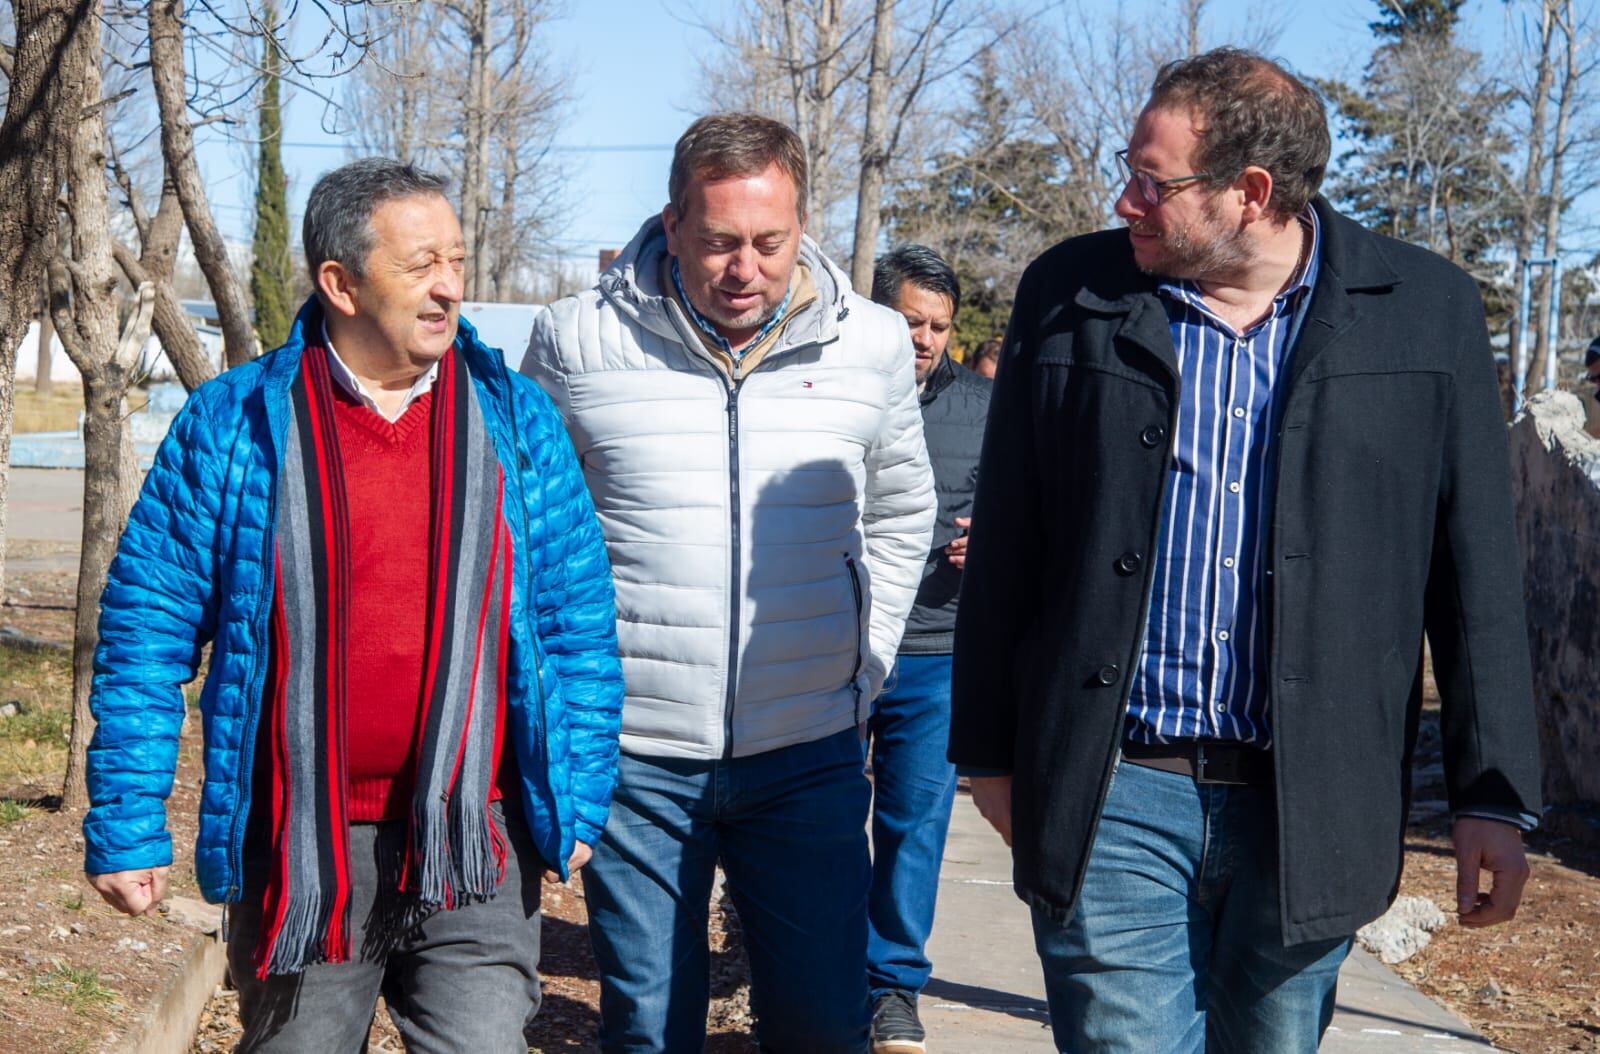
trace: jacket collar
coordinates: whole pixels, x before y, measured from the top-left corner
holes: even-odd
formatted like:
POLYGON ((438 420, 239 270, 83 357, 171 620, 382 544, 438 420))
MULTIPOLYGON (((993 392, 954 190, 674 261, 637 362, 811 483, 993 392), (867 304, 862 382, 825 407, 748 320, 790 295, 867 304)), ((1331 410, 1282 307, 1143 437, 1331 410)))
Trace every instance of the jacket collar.
POLYGON ((958 369, 947 348, 945 353, 930 374, 919 395, 919 405, 925 406, 930 403, 956 380, 956 370, 958 369))
MULTIPOLYGON (((1389 260, 1380 237, 1339 213, 1320 195, 1312 202, 1319 222, 1321 259, 1305 321, 1292 354, 1291 381, 1334 342, 1335 338, 1356 321, 1357 307, 1350 294, 1384 290, 1401 283, 1402 277, 1389 260)), ((1083 285, 1074 298, 1080 307, 1097 314, 1125 316, 1115 335, 1153 354, 1173 376, 1178 375, 1167 315, 1158 298, 1156 279, 1139 271, 1133 260, 1131 247, 1125 242, 1114 265, 1104 269, 1095 285, 1083 285)))
MULTIPOLYGON (((694 325, 665 289, 660 288, 661 262, 667 254, 664 227, 658 215, 647 220, 610 268, 601 275, 596 288, 621 313, 641 327, 664 338, 698 349, 701 341, 688 339, 694 335, 694 325)), ((850 290, 848 279, 809 237, 802 237, 799 260, 809 268, 818 296, 810 306, 798 309, 768 354, 768 358, 795 347, 829 342, 838 338, 839 324, 849 313, 845 299, 850 290)))
MULTIPOLYGON (((297 314, 285 343, 266 359, 264 385, 271 405, 276 405, 280 396, 286 400, 288 390, 298 372, 306 346, 320 342, 323 329, 323 309, 314 294, 306 300, 297 314)), ((503 355, 483 344, 471 322, 464 315, 458 317, 458 331, 453 345, 463 356, 473 381, 481 386, 492 402, 506 399, 509 381, 503 355)), ((274 441, 281 450, 283 437, 277 427, 272 427, 274 441)), ((486 405, 486 412, 493 414, 494 410, 486 405)))

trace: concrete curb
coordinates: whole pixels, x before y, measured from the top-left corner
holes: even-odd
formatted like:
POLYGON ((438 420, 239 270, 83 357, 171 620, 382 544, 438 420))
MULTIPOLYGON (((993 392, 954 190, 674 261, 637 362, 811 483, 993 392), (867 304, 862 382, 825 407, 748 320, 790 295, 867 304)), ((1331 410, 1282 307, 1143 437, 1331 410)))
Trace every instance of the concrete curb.
POLYGON ((183 959, 172 978, 152 1000, 138 1023, 115 1049, 118 1054, 184 1054, 188 1051, 205 1006, 224 977, 226 966, 225 946, 217 933, 197 934, 188 942, 183 959))

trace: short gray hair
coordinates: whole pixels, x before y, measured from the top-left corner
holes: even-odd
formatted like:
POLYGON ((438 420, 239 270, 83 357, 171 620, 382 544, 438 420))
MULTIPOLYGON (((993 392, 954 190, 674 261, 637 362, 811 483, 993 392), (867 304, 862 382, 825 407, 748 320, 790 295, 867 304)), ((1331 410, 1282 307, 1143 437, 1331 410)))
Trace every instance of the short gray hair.
POLYGON ((334 261, 355 277, 363 277, 365 264, 377 240, 370 219, 378 206, 389 200, 422 195, 445 196, 448 180, 411 164, 384 157, 369 157, 353 161, 320 177, 307 200, 302 229, 302 238, 309 274, 314 286, 318 269, 323 262, 334 261))

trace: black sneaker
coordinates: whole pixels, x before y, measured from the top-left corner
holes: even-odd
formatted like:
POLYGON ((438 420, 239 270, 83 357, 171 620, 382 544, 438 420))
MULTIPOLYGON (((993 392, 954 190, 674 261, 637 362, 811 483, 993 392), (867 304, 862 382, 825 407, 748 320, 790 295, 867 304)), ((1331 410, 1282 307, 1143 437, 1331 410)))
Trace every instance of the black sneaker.
POLYGON ((872 1025, 872 1054, 922 1054, 926 1051, 925 1032, 917 1014, 917 997, 914 993, 896 990, 884 993, 875 1001, 872 1025))

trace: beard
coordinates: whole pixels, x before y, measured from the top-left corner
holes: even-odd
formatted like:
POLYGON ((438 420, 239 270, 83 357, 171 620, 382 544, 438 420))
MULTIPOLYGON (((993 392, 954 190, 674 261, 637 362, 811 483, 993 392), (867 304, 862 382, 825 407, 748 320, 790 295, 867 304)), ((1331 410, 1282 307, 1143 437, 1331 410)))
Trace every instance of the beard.
MULTIPOLYGON (((1235 271, 1251 259, 1251 246, 1243 230, 1225 228, 1218 221, 1218 211, 1208 203, 1199 222, 1170 230, 1160 236, 1159 257, 1148 265, 1140 264, 1140 270, 1154 277, 1189 280, 1235 271)), ((1141 233, 1154 233, 1135 224, 1129 227, 1141 233)))

